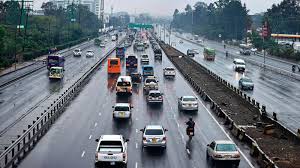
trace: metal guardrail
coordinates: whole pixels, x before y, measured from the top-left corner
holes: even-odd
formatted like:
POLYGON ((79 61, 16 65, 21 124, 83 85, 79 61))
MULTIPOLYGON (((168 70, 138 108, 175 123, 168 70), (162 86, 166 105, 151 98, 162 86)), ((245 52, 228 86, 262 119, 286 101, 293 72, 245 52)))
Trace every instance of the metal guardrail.
MULTIPOLYGON (((235 137, 241 141, 247 143, 251 148, 250 155, 258 159, 260 166, 268 168, 279 168, 275 164, 260 148, 255 140, 245 133, 245 131, 240 127, 221 109, 219 105, 212 100, 206 93, 193 79, 190 75, 182 72, 184 72, 173 60, 173 59, 168 56, 170 61, 171 61, 185 78, 197 92, 203 100, 210 103, 210 107, 214 113, 215 112, 217 116, 225 119, 224 124, 228 126, 228 128, 235 137)), ((244 93, 240 90, 232 85, 227 81, 222 78, 194 60, 191 60, 197 64, 211 76, 226 86, 233 91, 258 110, 262 113, 266 112, 266 107, 258 102, 253 98, 244 93)), ((282 130, 294 141, 299 142, 299 138, 296 133, 295 133, 277 121, 277 119, 274 119, 268 116, 265 116, 278 128, 282 130)), ((185 54, 179 51, 183 57, 185 54)))
MULTIPOLYGON (((280 74, 283 75, 290 77, 297 80, 300 80, 300 74, 297 74, 280 68, 273 66, 265 64, 262 63, 249 58, 238 55, 234 55, 230 54, 228 55, 233 58, 238 57, 242 58, 247 61, 251 63, 260 67, 265 68, 269 70, 280 74)), ((191 40, 183 38, 183 37, 176 35, 175 36, 177 37, 192 43, 200 46, 203 47, 203 45, 201 44, 199 44, 191 40)), ((225 51, 223 50, 219 50, 219 52, 221 52, 225 54, 225 51)))
MULTIPOLYGON (((21 75, 6 81, 1 84, 0 83, 0 88, 5 86, 9 84, 26 76, 32 74, 32 73, 37 71, 47 66, 43 64, 40 66, 38 66, 38 67, 31 70, 21 75)), ((72 49, 82 46, 84 46, 83 50, 84 49, 85 49, 92 45, 93 44, 88 44, 89 42, 90 41, 86 41, 86 42, 76 45, 62 52, 58 52, 62 54, 69 52, 72 49)), ((25 68, 26 67, 18 69, 15 71, 13 71, 7 74, 5 74, 1 76, 0 77, 2 77, 12 73, 20 70, 25 68)), ((33 64, 26 66, 27 67, 31 66, 37 63, 33 63, 33 64)), ((67 57, 71 56, 69 55, 67 56, 65 57, 67 57)))
MULTIPOLYGON (((38 116, 35 121, 33 121, 32 125, 28 125, 28 128, 23 130, 23 134, 17 136, 18 138, 17 140, 13 141, 11 145, 7 147, 5 147, 5 151, 0 155, 0 168, 7 168, 11 166, 13 167, 26 156, 26 155, 33 147, 37 142, 49 129, 54 122, 63 111, 66 104, 73 98, 83 85, 85 80, 96 70, 99 66, 115 49, 115 47, 112 49, 93 66, 81 77, 58 97, 51 105, 38 116)), ((124 40, 123 38, 119 44, 121 44, 124 40)))

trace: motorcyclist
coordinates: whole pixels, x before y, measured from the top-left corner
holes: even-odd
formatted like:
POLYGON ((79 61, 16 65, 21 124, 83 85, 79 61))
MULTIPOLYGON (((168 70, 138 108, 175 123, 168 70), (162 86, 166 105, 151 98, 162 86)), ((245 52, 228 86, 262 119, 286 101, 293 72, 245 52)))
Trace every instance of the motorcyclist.
POLYGON ((292 71, 295 72, 296 70, 296 66, 294 65, 292 65, 292 71))
POLYGON ((229 54, 227 50, 226 52, 226 56, 227 58, 229 54))
POLYGON ((194 131, 195 123, 192 118, 191 116, 189 119, 190 120, 186 122, 187 127, 186 132, 188 136, 189 134, 189 129, 192 129, 194 133, 194 131))
POLYGON ((226 44, 224 44, 224 49, 226 49, 226 44))

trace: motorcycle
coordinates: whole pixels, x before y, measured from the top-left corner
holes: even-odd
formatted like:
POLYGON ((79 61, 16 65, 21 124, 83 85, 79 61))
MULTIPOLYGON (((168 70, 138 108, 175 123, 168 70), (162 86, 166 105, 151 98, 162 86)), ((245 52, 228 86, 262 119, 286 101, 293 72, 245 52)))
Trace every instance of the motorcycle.
POLYGON ((194 135, 194 128, 188 127, 187 130, 187 135, 189 136, 189 140, 192 140, 192 138, 194 135))

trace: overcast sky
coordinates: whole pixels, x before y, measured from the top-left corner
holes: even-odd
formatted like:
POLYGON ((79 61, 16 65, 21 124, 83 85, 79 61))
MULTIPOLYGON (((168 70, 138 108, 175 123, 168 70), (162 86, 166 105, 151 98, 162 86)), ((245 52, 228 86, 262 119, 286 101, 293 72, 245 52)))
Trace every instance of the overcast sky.
MULTIPOLYGON (((132 14, 137 13, 149 13, 152 15, 167 15, 171 16, 176 8, 178 8, 181 12, 188 3, 194 5, 198 0, 104 0, 105 2, 105 10, 106 12, 110 12, 110 11, 112 4, 114 8, 114 12, 122 11, 126 11, 132 14)), ((273 5, 272 4, 281 2, 283 0, 242 0, 243 3, 246 3, 248 9, 250 9, 250 14, 252 14, 267 11, 265 10, 269 8, 273 5)), ((45 2, 45 0, 34 0, 35 4, 34 3, 35 8, 39 8, 41 6, 42 2, 45 2)), ((207 3, 213 2, 216 0, 199 0, 207 3)))

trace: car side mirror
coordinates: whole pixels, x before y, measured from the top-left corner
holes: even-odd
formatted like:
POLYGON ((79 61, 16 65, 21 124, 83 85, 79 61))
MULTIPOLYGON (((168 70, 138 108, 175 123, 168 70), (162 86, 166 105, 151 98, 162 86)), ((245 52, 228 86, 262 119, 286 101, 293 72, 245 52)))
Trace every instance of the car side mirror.
POLYGON ((140 129, 141 132, 144 132, 144 129, 140 129))
POLYGON ((125 142, 129 142, 129 139, 126 139, 125 142))
POLYGON ((130 107, 133 108, 135 107, 131 105, 130 107))
POLYGON ((210 147, 210 144, 207 144, 207 147, 210 147))
POLYGON ((97 142, 99 142, 99 139, 94 140, 97 142))
POLYGON ((168 129, 164 129, 164 131, 168 131, 168 129))

